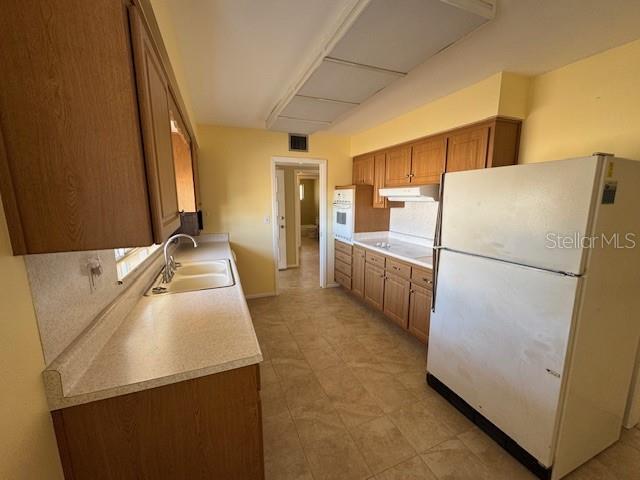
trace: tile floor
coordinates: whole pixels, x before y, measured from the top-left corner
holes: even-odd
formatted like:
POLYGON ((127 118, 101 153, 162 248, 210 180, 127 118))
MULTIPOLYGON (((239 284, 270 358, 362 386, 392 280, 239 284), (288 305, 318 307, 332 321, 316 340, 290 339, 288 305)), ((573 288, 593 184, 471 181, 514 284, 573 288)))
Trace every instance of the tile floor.
MULTIPOLYGON (((426 355, 424 347, 377 312, 364 306, 340 288, 318 289, 318 242, 303 238, 301 268, 280 272, 281 293, 278 297, 250 300, 249 305, 265 359, 261 365, 265 463, 267 480, 321 480, 338 479, 415 480, 419 479, 440 480, 530 479, 534 477, 425 384, 426 355)), ((622 440, 567 477, 572 480, 615 480, 640 479, 640 428, 624 432, 622 440)))

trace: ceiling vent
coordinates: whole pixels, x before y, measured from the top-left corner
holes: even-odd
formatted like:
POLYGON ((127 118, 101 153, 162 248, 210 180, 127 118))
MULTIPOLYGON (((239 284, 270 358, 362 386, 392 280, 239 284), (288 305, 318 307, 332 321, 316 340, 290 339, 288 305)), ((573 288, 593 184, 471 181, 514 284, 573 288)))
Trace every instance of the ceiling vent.
POLYGON ((289 151, 308 152, 308 135, 291 134, 290 132, 289 137, 289 151))
POLYGON ((493 18, 495 14, 495 0, 356 0, 352 0, 351 5, 310 57, 311 61, 273 109, 266 122, 267 128, 288 132, 295 131, 308 134, 328 127, 337 119, 425 61, 463 38, 493 18))

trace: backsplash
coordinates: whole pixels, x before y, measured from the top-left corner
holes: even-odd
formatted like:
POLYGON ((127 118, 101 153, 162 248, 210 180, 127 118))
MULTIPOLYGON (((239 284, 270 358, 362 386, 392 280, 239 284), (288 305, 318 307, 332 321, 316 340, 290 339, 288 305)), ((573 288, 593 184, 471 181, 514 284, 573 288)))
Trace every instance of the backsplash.
POLYGON ((404 208, 390 208, 390 225, 389 230, 394 232, 416 236, 433 240, 435 232, 439 202, 405 202, 404 208))
MULTIPOLYGON (((45 361, 47 365, 52 361, 111 303, 125 290, 126 286, 118 283, 114 250, 92 251, 31 255, 24 257, 31 289, 45 361), (92 291, 86 263, 96 256, 100 257, 103 269, 103 274, 95 278, 95 287, 92 291)), ((137 272, 131 274, 126 280, 127 284, 137 276, 137 272)))

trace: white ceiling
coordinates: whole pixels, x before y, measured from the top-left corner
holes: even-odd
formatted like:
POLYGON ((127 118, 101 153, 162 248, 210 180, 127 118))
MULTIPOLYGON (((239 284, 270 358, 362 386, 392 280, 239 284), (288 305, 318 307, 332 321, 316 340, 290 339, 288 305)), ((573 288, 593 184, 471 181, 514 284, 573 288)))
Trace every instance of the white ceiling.
MULTIPOLYGON (((311 55, 345 9, 352 8, 353 0, 158 0, 166 3, 170 11, 197 124, 205 123, 264 128, 266 118, 294 80, 299 78, 311 55)), ((496 18, 451 47, 437 54, 354 109, 348 111, 332 125, 322 126, 336 132, 351 133, 373 126, 503 70, 526 74, 539 74, 640 37, 640 0, 497 0, 496 18)), ((327 109, 338 107, 326 104, 327 109)))

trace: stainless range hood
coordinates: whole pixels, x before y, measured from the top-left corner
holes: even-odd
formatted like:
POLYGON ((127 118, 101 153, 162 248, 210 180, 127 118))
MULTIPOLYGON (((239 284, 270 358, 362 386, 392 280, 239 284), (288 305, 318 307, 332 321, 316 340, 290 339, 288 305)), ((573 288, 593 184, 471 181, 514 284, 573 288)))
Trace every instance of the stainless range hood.
POLYGON ((439 200, 439 185, 428 185, 392 188, 385 188, 379 189, 379 196, 386 197, 391 201, 416 202, 435 202, 439 200))

